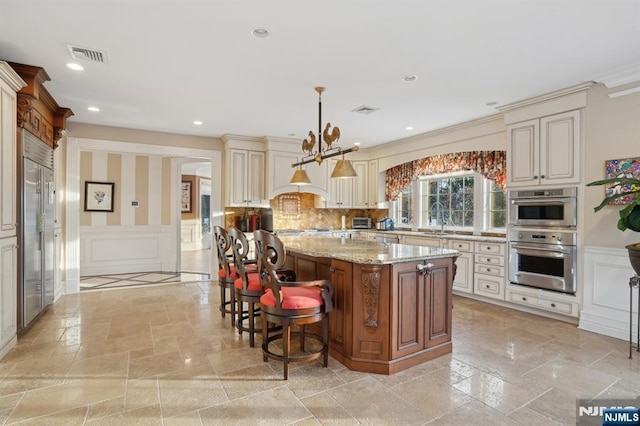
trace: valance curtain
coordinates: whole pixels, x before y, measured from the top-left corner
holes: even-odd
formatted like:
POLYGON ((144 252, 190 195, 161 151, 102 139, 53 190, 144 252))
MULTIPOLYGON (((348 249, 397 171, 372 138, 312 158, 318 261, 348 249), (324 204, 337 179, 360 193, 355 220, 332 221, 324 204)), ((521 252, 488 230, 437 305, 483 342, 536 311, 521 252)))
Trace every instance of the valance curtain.
POLYGON ((405 163, 386 170, 386 181, 385 196, 387 201, 394 201, 412 181, 425 176, 460 171, 471 170, 481 174, 486 178, 496 183, 500 188, 505 189, 506 173, 506 151, 469 151, 463 152, 435 155, 405 163))

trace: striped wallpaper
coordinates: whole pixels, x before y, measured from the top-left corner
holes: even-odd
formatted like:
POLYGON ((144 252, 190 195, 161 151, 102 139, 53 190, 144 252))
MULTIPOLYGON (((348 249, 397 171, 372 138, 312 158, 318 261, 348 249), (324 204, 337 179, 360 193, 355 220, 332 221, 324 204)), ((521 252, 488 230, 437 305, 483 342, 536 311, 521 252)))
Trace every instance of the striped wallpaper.
POLYGON ((176 193, 171 186, 171 171, 172 163, 170 157, 151 156, 122 153, 109 153, 101 151, 81 151, 80 156, 81 205, 80 226, 119 226, 170 225, 172 200, 176 198, 176 193), (84 212, 84 189, 86 181, 105 182, 114 182, 114 212, 84 212), (131 204, 132 201, 138 201, 139 206, 134 208, 131 204))

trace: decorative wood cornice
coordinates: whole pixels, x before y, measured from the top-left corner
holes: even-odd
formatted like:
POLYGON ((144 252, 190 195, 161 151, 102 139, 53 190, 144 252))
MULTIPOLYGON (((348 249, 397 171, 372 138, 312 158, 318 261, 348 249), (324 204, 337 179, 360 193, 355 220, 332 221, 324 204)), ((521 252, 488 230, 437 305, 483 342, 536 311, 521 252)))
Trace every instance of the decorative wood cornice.
POLYGON ((364 320, 364 324, 367 330, 374 332, 378 327, 378 319, 380 299, 380 282, 382 266, 367 265, 362 267, 361 281, 362 279, 364 297, 363 299, 365 316, 364 320))
POLYGON ((17 127, 26 129, 55 149, 66 128, 66 119, 74 115, 71 109, 60 107, 49 92, 43 85, 46 81, 50 81, 50 77, 43 68, 24 64, 9 63, 12 69, 23 79, 26 84, 18 93, 17 112, 17 127))

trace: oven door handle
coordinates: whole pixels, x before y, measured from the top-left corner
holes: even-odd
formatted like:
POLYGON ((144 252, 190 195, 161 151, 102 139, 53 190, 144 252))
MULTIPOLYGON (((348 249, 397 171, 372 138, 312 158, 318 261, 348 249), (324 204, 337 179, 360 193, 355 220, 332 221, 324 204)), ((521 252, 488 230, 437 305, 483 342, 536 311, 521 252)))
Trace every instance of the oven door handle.
POLYGON ((570 254, 570 250, 563 249, 547 248, 543 248, 527 246, 517 245, 512 245, 513 249, 517 250, 518 253, 527 254, 527 252, 534 252, 533 255, 539 255, 541 251, 549 254, 543 257, 563 257, 567 254, 570 254))
POLYGON ((572 198, 554 198, 550 199, 512 199, 510 204, 527 204, 546 205, 550 205, 565 204, 573 202, 576 199, 572 198))

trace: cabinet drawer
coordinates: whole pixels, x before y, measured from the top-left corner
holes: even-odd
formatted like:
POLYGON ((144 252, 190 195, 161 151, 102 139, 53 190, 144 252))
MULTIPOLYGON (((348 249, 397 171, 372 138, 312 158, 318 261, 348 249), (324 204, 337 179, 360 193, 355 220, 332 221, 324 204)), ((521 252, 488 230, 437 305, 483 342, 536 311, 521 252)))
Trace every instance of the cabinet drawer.
POLYGON ((463 252, 472 252, 473 250, 473 242, 469 241, 449 241, 449 248, 457 250, 463 252))
POLYGON ((540 299, 540 307, 544 309, 560 313, 566 315, 577 316, 577 303, 568 302, 564 301, 552 300, 542 297, 540 299))
POLYGON ((478 263, 489 265, 493 265, 502 266, 504 265, 504 256, 496 256, 481 254, 476 254, 475 257, 475 262, 478 263))
POLYGON ((491 275, 495 276, 504 277, 504 267, 481 264, 476 263, 475 266, 475 272, 478 273, 491 275))
POLYGON ((539 307, 539 299, 537 295, 532 295, 530 294, 511 291, 508 290, 507 301, 511 302, 530 306, 535 307, 539 307))
POLYGON ((504 300, 504 280, 503 278, 480 274, 476 273, 474 276, 474 293, 480 295, 494 298, 504 300))
POLYGON ((504 256, 505 252, 505 244, 499 243, 477 242, 475 244, 475 252, 477 253, 504 256))

